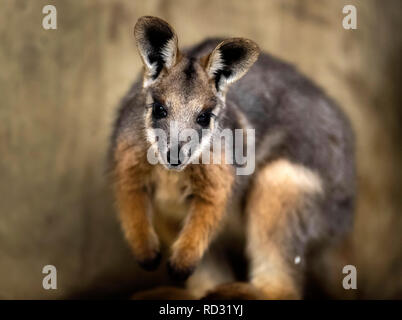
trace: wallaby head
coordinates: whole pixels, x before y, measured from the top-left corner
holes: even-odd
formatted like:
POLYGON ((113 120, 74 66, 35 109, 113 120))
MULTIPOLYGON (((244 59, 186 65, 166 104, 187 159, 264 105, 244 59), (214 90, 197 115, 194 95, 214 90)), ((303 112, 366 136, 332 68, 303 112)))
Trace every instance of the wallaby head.
POLYGON ((257 59, 259 52, 258 46, 251 40, 240 38, 234 38, 223 41, 209 54, 200 58, 190 57, 179 51, 177 35, 171 26, 167 22, 155 17, 146 16, 140 18, 136 24, 134 32, 136 43, 145 68, 143 80, 143 94, 145 95, 146 107, 144 111, 144 118, 148 141, 154 148, 160 161, 169 169, 181 170, 194 159, 199 156, 202 150, 208 146, 214 133, 220 126, 219 122, 225 110, 225 95, 229 85, 242 77, 257 59), (193 132, 197 132, 197 145, 187 143, 181 139, 172 139, 178 132, 180 136, 186 135, 188 129, 188 138, 194 141, 193 132), (164 142, 158 133, 162 130, 165 134, 164 142))

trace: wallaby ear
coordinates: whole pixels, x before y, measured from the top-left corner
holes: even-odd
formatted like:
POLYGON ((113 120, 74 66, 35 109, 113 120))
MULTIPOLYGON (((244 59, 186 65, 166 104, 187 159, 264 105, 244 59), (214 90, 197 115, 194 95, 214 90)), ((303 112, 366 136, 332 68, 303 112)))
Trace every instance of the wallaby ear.
POLYGON ((214 80, 216 89, 219 92, 223 92, 227 89, 228 85, 236 81, 242 77, 254 63, 257 60, 260 50, 257 44, 250 40, 242 38, 233 38, 221 42, 212 52, 207 59, 206 70, 210 78, 214 80))
POLYGON ((146 69, 144 86, 150 83, 157 78, 163 68, 169 69, 175 65, 178 55, 178 42, 176 34, 171 26, 166 22, 159 18, 148 16, 142 16, 137 22, 134 29, 134 34, 137 46, 146 69))

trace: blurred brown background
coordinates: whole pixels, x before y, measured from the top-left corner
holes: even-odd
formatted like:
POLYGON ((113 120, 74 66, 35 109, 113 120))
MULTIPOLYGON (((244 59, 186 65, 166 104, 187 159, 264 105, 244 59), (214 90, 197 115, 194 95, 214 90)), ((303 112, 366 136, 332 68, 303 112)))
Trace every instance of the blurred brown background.
MULTIPOLYGON (((225 1, 209 0, 177 0, 55 1, 1 0, 0 8, 0 298, 61 298, 117 295, 162 283, 163 278, 139 270, 122 238, 105 173, 105 158, 112 123, 118 103, 140 70, 140 61, 134 46, 132 32, 136 19, 143 15, 156 15, 168 21, 176 29, 181 47, 193 44, 208 36, 243 36, 255 40, 263 49, 292 63, 323 87, 339 102, 352 121, 357 135, 359 198, 354 231, 341 260, 356 265, 358 274, 357 298, 402 298, 401 150, 400 145, 401 96, 402 2, 398 0, 377 1, 333 0, 320 1, 272 0, 225 1), (42 267, 47 264, 56 265, 58 272, 58 290, 45 291, 42 287, 42 267), (42 7, 47 4, 57 5, 58 30, 42 29, 42 7), (342 7, 353 3, 357 8, 358 30, 343 30, 342 25, 342 7)), ((343 297, 341 266, 334 264, 331 269, 323 269, 333 280, 329 287, 334 297, 343 297)))

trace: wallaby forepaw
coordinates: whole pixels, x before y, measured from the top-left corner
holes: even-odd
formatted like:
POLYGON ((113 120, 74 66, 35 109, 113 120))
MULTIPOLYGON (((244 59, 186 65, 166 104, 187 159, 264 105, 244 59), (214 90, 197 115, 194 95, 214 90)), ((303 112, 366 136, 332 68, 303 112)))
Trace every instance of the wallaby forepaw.
POLYGON ((195 266, 189 266, 185 267, 183 266, 179 266, 171 261, 168 261, 167 266, 167 270, 169 275, 173 280, 181 282, 187 280, 188 277, 194 272, 195 268, 195 266))
POLYGON ((161 260, 161 253, 158 251, 157 251, 149 258, 144 259, 142 260, 138 260, 138 263, 144 270, 149 271, 153 271, 157 269, 160 264, 161 260))

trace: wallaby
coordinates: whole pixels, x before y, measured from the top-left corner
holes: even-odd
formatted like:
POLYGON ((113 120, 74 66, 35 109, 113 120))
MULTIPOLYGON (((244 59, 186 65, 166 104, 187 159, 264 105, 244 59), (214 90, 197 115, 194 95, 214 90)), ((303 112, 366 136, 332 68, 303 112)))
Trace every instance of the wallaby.
POLYGON ((315 85, 291 66, 260 51, 259 47, 251 40, 240 38, 224 40, 210 39, 184 51, 179 51, 177 34, 168 23, 156 17, 140 17, 134 28, 134 36, 144 67, 141 79, 137 81, 123 100, 113 132, 111 150, 112 176, 121 225, 127 240, 139 264, 149 270, 155 269, 161 261, 161 248, 170 247, 167 265, 171 275, 180 280, 186 280, 186 290, 195 298, 294 299, 303 298, 304 277, 311 251, 319 252, 344 235, 352 225, 355 193, 354 136, 347 119, 334 102, 315 85), (233 132, 237 129, 254 129, 255 169, 252 174, 237 174, 236 169, 243 166, 235 162, 202 163, 194 161, 201 157, 202 151, 210 149, 214 132, 225 129, 233 132), (242 238, 245 242, 245 255, 247 259, 247 280, 239 281, 229 267, 224 254, 216 255, 210 246, 224 247, 241 243, 242 238), (185 160, 180 154, 185 148, 182 141, 168 142, 172 121, 178 131, 192 129, 199 134, 200 142, 191 150, 185 151, 185 160), (161 160, 155 164, 148 160, 152 152, 161 160), (166 141, 158 141, 158 130, 166 133, 166 141))

